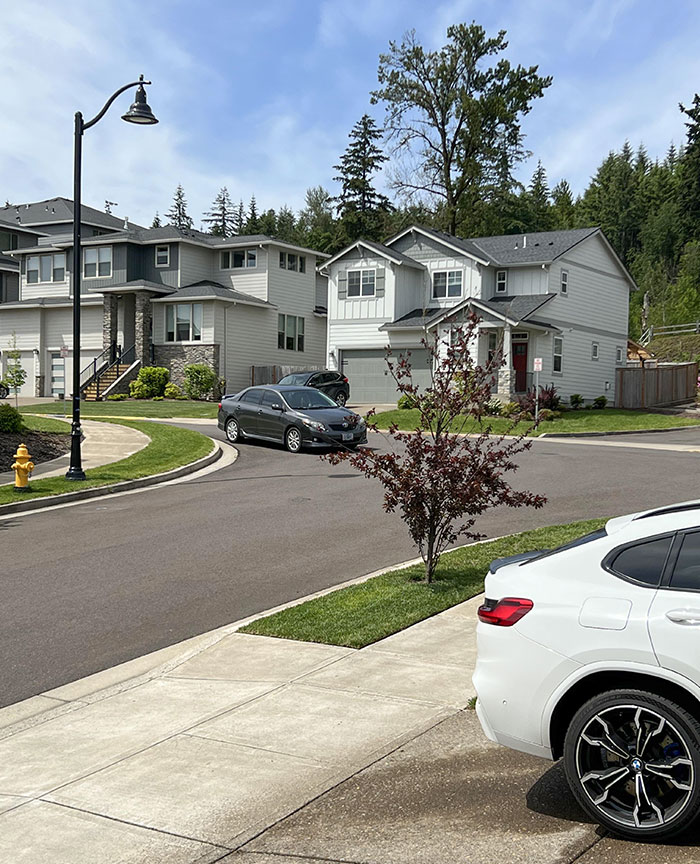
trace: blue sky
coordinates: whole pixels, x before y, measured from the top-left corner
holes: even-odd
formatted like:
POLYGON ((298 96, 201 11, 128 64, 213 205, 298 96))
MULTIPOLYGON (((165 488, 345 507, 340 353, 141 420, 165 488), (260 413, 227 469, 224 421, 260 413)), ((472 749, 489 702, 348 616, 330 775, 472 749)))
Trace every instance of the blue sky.
POLYGON ((684 126, 677 102, 687 103, 700 88, 700 3, 690 0, 593 0, 587 3, 550 0, 447 0, 429 5, 423 0, 257 0, 256 4, 227 0, 63 0, 0 0, 0 117, 0 198, 16 203, 72 193, 72 114, 80 108, 87 118, 97 112, 111 91, 143 72, 154 81, 148 100, 161 123, 143 129, 119 121, 131 99, 125 95, 85 137, 83 201, 101 208, 105 199, 118 202, 115 213, 145 224, 168 208, 177 182, 182 183, 196 224, 222 185, 227 185, 234 200, 256 197, 259 208, 302 207, 306 188, 319 184, 335 192, 333 166, 344 149, 350 128, 366 110, 382 125, 383 109, 369 104, 369 93, 376 85, 377 56, 412 27, 426 48, 443 45, 448 24, 476 20, 491 33, 506 28, 510 45, 505 55, 514 63, 539 64, 541 74, 552 74, 555 81, 525 120, 526 144, 535 155, 518 172, 527 181, 539 156, 553 185, 564 176, 579 193, 609 149, 643 141, 653 159, 664 155, 670 141, 683 142, 684 126))

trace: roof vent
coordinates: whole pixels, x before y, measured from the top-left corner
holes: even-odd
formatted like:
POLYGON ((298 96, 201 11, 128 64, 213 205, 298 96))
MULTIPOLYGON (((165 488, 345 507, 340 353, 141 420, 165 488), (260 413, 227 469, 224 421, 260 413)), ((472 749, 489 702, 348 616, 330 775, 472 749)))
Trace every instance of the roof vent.
POLYGON ((128 222, 128 216, 124 218, 124 222, 123 226, 124 230, 128 230, 129 227, 128 222))
POLYGON ((527 239, 526 235, 523 235, 523 248, 526 248, 527 244, 527 239))
POLYGON ((554 245, 553 242, 554 241, 549 241, 548 244, 550 246, 554 245))

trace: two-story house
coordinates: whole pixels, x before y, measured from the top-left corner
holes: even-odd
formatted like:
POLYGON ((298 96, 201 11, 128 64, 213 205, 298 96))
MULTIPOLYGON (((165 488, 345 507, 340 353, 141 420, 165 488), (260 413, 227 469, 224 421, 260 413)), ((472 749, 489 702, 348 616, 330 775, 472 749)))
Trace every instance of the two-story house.
POLYGON ((541 360, 540 385, 553 384, 562 398, 579 392, 588 402, 601 394, 614 401, 615 369, 626 362, 629 292, 637 287, 599 228, 463 239, 420 226, 411 226, 383 244, 360 240, 321 265, 321 271, 328 276, 328 367, 342 370, 350 381, 353 402, 395 403, 398 394, 384 359, 387 346, 396 354, 410 350, 415 382, 425 387, 430 381, 429 360, 420 340, 438 338, 445 345, 452 329, 474 311, 480 318, 478 343, 474 348, 474 361, 485 365, 494 352, 502 350, 505 362, 494 384, 494 393, 507 402, 534 384, 534 360, 541 360))
MULTIPOLYGON (((121 392, 142 365, 163 365, 171 369, 171 380, 182 385, 185 365, 201 361, 211 366, 232 392, 250 384, 252 365, 318 366, 324 364, 326 353, 326 313, 325 280, 317 278, 317 265, 326 255, 261 235, 224 239, 193 230, 183 231, 170 226, 147 230, 83 206, 81 333, 82 384, 118 361, 119 376, 107 376, 99 395, 121 392)), ((55 396, 69 391, 72 373, 72 237, 69 223, 60 234, 56 227, 31 245, 0 250, 18 263, 18 294, 0 304, 0 349, 6 350, 14 333, 29 378, 23 393, 55 396)), ((13 208, 27 226, 32 208, 40 211, 48 202, 13 208)), ((72 220, 72 201, 53 199, 68 209, 72 220)))

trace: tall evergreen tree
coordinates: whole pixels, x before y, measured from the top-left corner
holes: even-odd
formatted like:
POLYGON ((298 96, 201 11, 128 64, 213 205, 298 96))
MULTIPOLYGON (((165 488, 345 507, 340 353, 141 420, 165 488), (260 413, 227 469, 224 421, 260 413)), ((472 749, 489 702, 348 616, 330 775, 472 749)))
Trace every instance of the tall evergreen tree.
POLYGON ((244 203, 240 200, 233 217, 234 234, 238 235, 242 235, 245 231, 246 219, 244 203))
POLYGON ((296 241, 296 220, 293 211, 287 205, 283 205, 277 215, 276 236, 280 239, 292 243, 296 241))
POLYGON ((299 212, 296 229, 298 242, 302 245, 325 252, 329 251, 334 242, 335 228, 333 213, 333 201, 328 191, 321 186, 307 188, 305 199, 305 207, 299 212))
POLYGON ((233 235, 235 231, 234 209, 226 185, 219 190, 219 191, 213 203, 211 210, 206 213, 202 220, 206 225, 210 226, 210 231, 213 235, 227 238, 233 235))
POLYGON ((388 158, 377 144, 382 135, 381 130, 377 129, 373 119, 366 113, 353 127, 349 135, 351 142, 341 157, 338 165, 332 166, 340 173, 333 179, 341 184, 341 193, 336 197, 338 214, 344 226, 347 237, 351 241, 363 236, 369 239, 378 239, 381 232, 382 215, 392 209, 388 197, 377 191, 374 185, 374 176, 388 158))
POLYGON ((188 230, 193 228, 193 220, 187 213, 187 203, 182 185, 178 184, 173 198, 173 202, 170 208, 165 215, 168 224, 173 226, 181 230, 188 230))
POLYGON ((273 209, 269 209, 261 214, 258 220, 258 225, 257 232, 269 236, 277 236, 278 217, 276 211, 273 209))
POLYGON ((554 222, 551 210, 550 192, 545 169, 539 160, 526 194, 529 224, 526 230, 535 231, 546 231, 552 229, 554 222))
POLYGON ((162 226, 161 217, 160 219, 159 213, 157 210, 156 212, 151 225, 151 228, 158 228, 162 226))
POLYGON ((700 240, 700 97, 696 92, 691 107, 680 106, 681 110, 686 117, 687 140, 683 157, 679 166, 678 191, 679 208, 681 213, 684 240, 700 240))
POLYGON ((260 233, 260 226, 256 200, 254 194, 251 198, 248 210, 245 228, 245 234, 252 235, 260 233))
POLYGON ((571 188, 567 180, 563 179, 552 188, 552 197, 553 205, 552 209, 553 221, 553 228, 561 230, 565 230, 574 228, 576 207, 571 188))

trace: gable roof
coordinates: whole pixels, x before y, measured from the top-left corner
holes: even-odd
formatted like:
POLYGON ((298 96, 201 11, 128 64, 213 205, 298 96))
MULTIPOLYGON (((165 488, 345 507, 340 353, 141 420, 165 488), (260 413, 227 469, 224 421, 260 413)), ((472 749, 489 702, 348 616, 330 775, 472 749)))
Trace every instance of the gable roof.
POLYGON ((493 263, 488 257, 483 250, 478 247, 472 240, 461 238, 438 231, 434 229, 419 225, 414 225, 405 229, 385 242, 390 245, 408 233, 413 232, 421 233, 462 254, 466 254, 483 264, 493 263))
POLYGON ((363 247, 375 252, 378 255, 396 264, 408 266, 418 269, 424 270, 426 266, 412 258, 392 249, 387 246, 377 242, 361 239, 354 242, 323 263, 322 267, 325 268, 343 257, 353 249, 363 247))
MULTIPOLYGON (((18 228, 25 226, 32 227, 55 223, 72 222, 74 210, 73 200, 62 197, 57 197, 43 201, 0 207, 0 218, 11 223, 18 228)), ((124 220, 86 205, 81 205, 81 222, 115 230, 123 229, 124 220)))
POLYGON ((550 263, 583 240, 601 230, 597 227, 556 231, 523 233, 517 234, 475 238, 471 241, 496 264, 509 265, 550 263))
POLYGON ((165 297, 151 302, 162 302, 176 300, 182 298, 208 298, 219 299, 268 308, 277 308, 275 305, 247 293, 241 292, 210 280, 203 280, 182 287, 165 297))

